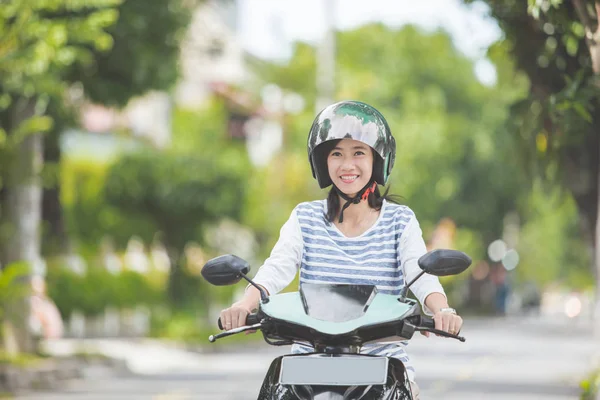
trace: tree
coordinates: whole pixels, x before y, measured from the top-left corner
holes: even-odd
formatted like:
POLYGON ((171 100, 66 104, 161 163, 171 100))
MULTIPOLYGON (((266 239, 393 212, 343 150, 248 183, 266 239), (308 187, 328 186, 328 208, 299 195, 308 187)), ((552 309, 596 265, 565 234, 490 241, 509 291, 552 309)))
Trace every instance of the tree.
MULTIPOLYGON (((0 261, 4 266, 20 261, 32 264, 38 262, 40 250, 39 230, 41 203, 41 187, 40 176, 43 165, 43 150, 42 133, 51 129, 52 121, 45 113, 51 96, 61 96, 66 88, 62 75, 68 68, 89 58, 91 49, 103 50, 111 46, 112 38, 104 29, 116 21, 117 15, 115 7, 121 0, 64 1, 42 0, 32 3, 26 0, 0 3, 0 175, 1 179, 0 206, 1 231, 0 238, 0 261)), ((20 332, 17 336, 21 350, 28 351, 33 349, 26 327, 27 317, 17 322, 20 332)), ((28 315, 27 302, 22 302, 20 315, 28 315)))
POLYGON ((583 234, 595 262, 596 285, 596 317, 600 322, 600 223, 598 211, 600 200, 598 188, 600 153, 599 149, 600 115, 600 30, 598 26, 600 4, 597 0, 541 1, 518 2, 497 0, 485 0, 503 30, 518 68, 525 72, 530 82, 529 95, 513 106, 512 130, 521 141, 521 146, 529 151, 523 154, 530 171, 551 181, 558 182, 572 194, 577 204, 583 234))
POLYGON ((184 248, 189 241, 202 236, 201 231, 207 223, 227 216, 239 219, 244 201, 244 182, 247 176, 242 173, 248 168, 236 168, 236 164, 229 157, 201 156, 191 154, 151 152, 128 155, 116 162, 110 170, 106 181, 105 190, 107 201, 122 210, 141 216, 153 222, 160 231, 171 260, 171 274, 169 282, 169 298, 175 306, 190 305, 185 302, 203 295, 199 289, 199 278, 193 276, 185 271, 181 262, 184 248))
MULTIPOLYGON (((167 91, 174 85, 179 75, 178 66, 180 43, 191 19, 191 13, 201 0, 174 0, 162 1, 128 0, 119 4, 116 10, 119 16, 118 21, 106 29, 112 40, 113 45, 108 50, 104 49, 92 51, 87 63, 74 64, 63 75, 65 81, 70 85, 79 85, 87 101, 111 107, 121 108, 127 104, 131 98, 142 95, 152 90, 167 91)), ((43 215, 47 230, 47 252, 64 253, 69 249, 60 197, 60 186, 57 179, 51 179, 44 191, 43 202, 43 215)), ((49 177, 55 176, 58 171, 56 166, 60 164, 61 156, 59 144, 61 134, 66 128, 78 125, 73 105, 66 103, 63 97, 54 97, 50 105, 50 114, 55 121, 54 128, 46 135, 45 162, 49 177)))

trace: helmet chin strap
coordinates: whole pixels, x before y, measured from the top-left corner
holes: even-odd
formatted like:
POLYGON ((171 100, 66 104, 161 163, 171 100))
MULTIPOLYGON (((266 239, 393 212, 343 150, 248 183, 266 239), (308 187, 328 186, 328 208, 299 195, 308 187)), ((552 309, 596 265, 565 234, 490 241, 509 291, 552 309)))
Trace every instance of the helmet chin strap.
POLYGON ((337 186, 333 185, 338 194, 346 201, 341 210, 340 215, 338 220, 341 224, 343 221, 343 214, 346 209, 352 204, 358 204, 362 200, 367 200, 369 194, 374 192, 376 187, 376 182, 371 181, 361 189, 354 197, 350 197, 341 191, 337 186))

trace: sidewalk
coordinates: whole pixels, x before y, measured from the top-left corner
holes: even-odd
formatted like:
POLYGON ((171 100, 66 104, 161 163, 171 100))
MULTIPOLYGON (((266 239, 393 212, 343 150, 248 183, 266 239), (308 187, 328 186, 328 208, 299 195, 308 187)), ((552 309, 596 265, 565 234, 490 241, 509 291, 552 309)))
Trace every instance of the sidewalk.
POLYGON ((23 364, 0 364, 0 394, 19 394, 37 390, 53 390, 61 387, 66 381, 78 379, 87 379, 101 377, 107 377, 124 374, 128 371, 124 363, 119 360, 99 355, 83 354, 76 352, 70 352, 59 355, 48 354, 49 357, 42 358, 23 364))

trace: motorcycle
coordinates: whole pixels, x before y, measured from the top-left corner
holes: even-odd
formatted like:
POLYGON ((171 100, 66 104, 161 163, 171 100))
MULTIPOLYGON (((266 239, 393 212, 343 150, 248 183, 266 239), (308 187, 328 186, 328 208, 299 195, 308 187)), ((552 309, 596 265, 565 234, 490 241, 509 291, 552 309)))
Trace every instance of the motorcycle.
MULTIPOLYGON (((375 285, 323 284, 301 283, 298 292, 283 293, 270 296, 247 276, 250 270, 248 263, 235 255, 225 255, 209 260, 202 269, 201 274, 210 283, 218 286, 235 284, 244 279, 259 290, 261 298, 257 312, 248 315, 245 326, 209 336, 210 342, 247 331, 261 331, 264 339, 270 345, 279 346, 297 343, 312 346, 314 352, 306 354, 290 354, 275 358, 269 368, 258 395, 258 400, 276 399, 327 400, 331 399, 374 400, 384 399, 413 400, 406 368, 398 358, 360 354, 361 347, 365 344, 392 337, 396 340, 410 340, 416 332, 427 332, 465 342, 465 337, 435 329, 433 318, 423 315, 417 301, 407 297, 410 286, 425 273, 437 276, 457 275, 470 267, 471 259, 465 254, 456 250, 438 249, 424 254, 417 262, 422 271, 396 295, 379 293, 375 285)), ((224 328, 218 319, 219 330, 224 328)))

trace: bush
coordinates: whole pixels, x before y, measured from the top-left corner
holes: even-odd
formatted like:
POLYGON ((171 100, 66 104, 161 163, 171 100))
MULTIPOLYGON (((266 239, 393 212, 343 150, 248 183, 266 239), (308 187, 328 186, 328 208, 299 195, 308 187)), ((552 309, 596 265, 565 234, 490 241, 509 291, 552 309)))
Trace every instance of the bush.
POLYGON ((106 236, 112 237, 119 248, 124 248, 131 236, 136 235, 146 242, 151 241, 154 234, 157 230, 155 225, 150 220, 131 213, 124 212, 108 204, 103 192, 108 168, 107 164, 82 160, 72 160, 66 159, 62 161, 61 172, 61 201, 64 207, 67 228, 73 238, 83 245, 83 249, 88 248, 95 250, 99 242, 106 236))
POLYGON ((88 316, 96 316, 102 313, 108 307, 119 309, 133 308, 139 305, 153 306, 162 302, 164 298, 164 290, 145 276, 134 271, 124 271, 118 275, 114 275, 99 267, 90 267, 85 275, 79 275, 65 268, 49 268, 47 280, 49 296, 53 299, 64 319, 68 319, 73 311, 79 311, 88 316))
POLYGON ((580 385, 582 389, 582 392, 580 398, 582 400, 594 400, 600 388, 600 369, 597 369, 590 374, 586 379, 582 381, 580 385))

